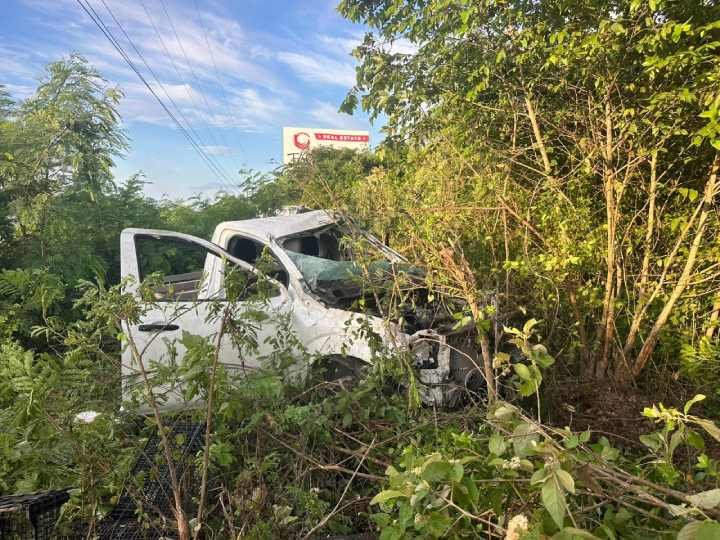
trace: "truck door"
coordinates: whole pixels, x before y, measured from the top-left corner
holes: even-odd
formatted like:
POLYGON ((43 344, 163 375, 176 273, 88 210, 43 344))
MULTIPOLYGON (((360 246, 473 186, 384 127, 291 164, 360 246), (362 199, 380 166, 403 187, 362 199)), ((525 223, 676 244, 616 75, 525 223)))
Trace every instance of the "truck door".
MULTIPOLYGON (((162 365, 179 364, 183 360, 185 349, 181 342, 183 331, 209 338, 214 344, 220 331, 221 318, 218 314, 218 301, 222 307, 225 301, 224 277, 226 269, 243 273, 243 279, 250 283, 257 282, 258 274, 252 266, 234 257, 215 244, 189 235, 164 231, 140 229, 125 229, 121 235, 121 274, 123 279, 131 278, 126 290, 138 294, 139 284, 150 278, 150 291, 154 298, 143 304, 144 310, 137 323, 130 326, 129 333, 141 357, 145 370, 152 373, 154 364, 162 365)), ((224 334, 220 347, 220 360, 232 372, 248 372, 258 368, 262 358, 272 353, 272 348, 266 339, 276 335, 279 329, 277 314, 286 310, 289 304, 286 287, 269 279, 270 291, 269 298, 261 304, 248 298, 246 303, 242 296, 233 307, 241 311, 244 307, 267 310, 269 317, 260 323, 256 331, 257 350, 239 352, 228 334, 224 334)), ((128 399, 134 386, 142 383, 141 372, 130 347, 125 347, 122 360, 123 398, 128 399)), ((165 408, 180 408, 187 405, 183 400, 181 386, 175 387, 164 386, 155 390, 165 408)))

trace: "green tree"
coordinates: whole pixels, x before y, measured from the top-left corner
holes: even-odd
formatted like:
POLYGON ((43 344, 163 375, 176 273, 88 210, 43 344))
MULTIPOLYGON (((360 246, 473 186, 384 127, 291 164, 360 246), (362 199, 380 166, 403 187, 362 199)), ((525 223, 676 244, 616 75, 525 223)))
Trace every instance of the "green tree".
MULTIPOLYGON (((16 228, 13 263, 18 266, 51 264, 52 257, 67 257, 67 246, 62 240, 68 239, 67 231, 78 222, 57 223, 56 214, 65 203, 76 205, 83 201, 89 213, 82 216, 86 226, 102 230, 103 216, 93 210, 103 192, 114 188, 111 171, 113 160, 126 148, 126 138, 120 126, 116 108, 121 96, 119 90, 108 86, 105 80, 81 57, 74 55, 48 66, 46 75, 34 95, 9 109, 11 113, 2 124, 3 138, 3 165, 0 178, 7 207, 16 228)), ((9 110, 5 99, 3 111, 9 110)))
POLYGON ((610 375, 626 382, 639 376, 654 353, 675 354, 681 341, 696 339, 692 327, 713 335, 719 309, 715 201, 718 168, 720 7, 713 1, 628 0, 584 2, 491 0, 450 2, 443 0, 342 0, 339 12, 372 28, 354 54, 359 60, 358 83, 342 105, 347 112, 357 107, 388 118, 387 148, 403 147, 407 159, 387 172, 382 205, 375 210, 383 217, 391 210, 415 216, 414 234, 431 240, 437 235, 458 239, 474 270, 479 287, 501 290, 507 311, 525 305, 546 320, 547 341, 573 353, 565 356, 583 376, 603 378, 610 375), (398 40, 409 41, 412 47, 396 48, 398 40))

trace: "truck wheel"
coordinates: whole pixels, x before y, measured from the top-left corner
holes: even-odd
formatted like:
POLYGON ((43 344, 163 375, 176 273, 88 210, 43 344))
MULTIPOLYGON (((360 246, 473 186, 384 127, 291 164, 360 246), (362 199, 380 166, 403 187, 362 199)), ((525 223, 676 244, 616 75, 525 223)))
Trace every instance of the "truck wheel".
POLYGON ((322 358, 315 362, 313 369, 316 380, 321 380, 329 382, 336 382, 341 384, 346 388, 350 388, 358 384, 363 377, 369 366, 366 362, 353 357, 338 355, 332 355, 322 358))

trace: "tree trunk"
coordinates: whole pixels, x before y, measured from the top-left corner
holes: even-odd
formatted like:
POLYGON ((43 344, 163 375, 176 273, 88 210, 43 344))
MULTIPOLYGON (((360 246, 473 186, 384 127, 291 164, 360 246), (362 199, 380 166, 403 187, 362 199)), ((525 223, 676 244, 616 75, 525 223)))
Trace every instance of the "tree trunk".
POLYGON ((720 155, 716 154, 704 192, 702 208, 697 224, 695 234, 682 273, 657 319, 654 324, 633 365, 632 377, 637 378, 647 363, 655 349, 659 336, 669 317, 675 304, 684 292, 691 280, 692 274, 699 249, 702 242, 707 224, 707 218, 712 210, 712 206, 716 193, 717 176, 720 165, 720 155))
POLYGON ((705 330, 705 338, 712 339, 714 335, 717 328, 718 320, 720 313, 720 295, 717 295, 714 300, 711 315, 705 330))
POLYGON ((650 182, 648 192, 649 202, 647 224, 644 243, 644 251, 639 282, 639 293, 641 298, 646 296, 646 287, 648 279, 650 258, 652 250, 652 241, 655 224, 656 192, 657 188, 657 160, 658 152, 656 148, 651 154, 650 173, 650 182))
POLYGON ((603 181, 606 210, 607 229, 606 252, 606 260, 607 268, 605 280, 605 292, 603 300, 603 310, 598 332, 599 342, 599 348, 594 367, 594 374, 596 378, 603 378, 608 370, 610 345, 614 336, 614 314, 615 292, 617 207, 615 193, 615 172, 612 164, 613 140, 611 113, 609 101, 607 101, 605 108, 605 143, 604 154, 605 168, 603 181))

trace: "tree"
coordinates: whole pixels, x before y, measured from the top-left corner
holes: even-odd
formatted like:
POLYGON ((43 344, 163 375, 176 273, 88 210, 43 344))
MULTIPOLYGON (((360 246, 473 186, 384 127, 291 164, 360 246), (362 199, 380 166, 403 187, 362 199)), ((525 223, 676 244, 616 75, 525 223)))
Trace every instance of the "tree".
POLYGON ((639 376, 658 347, 670 355, 680 343, 667 332, 692 340, 691 325, 705 330, 704 317, 720 305, 713 297, 718 286, 715 203, 717 190, 718 138, 720 10, 716 1, 633 0, 581 2, 492 0, 449 2, 445 0, 343 0, 340 13, 372 28, 354 54, 359 58, 358 83, 342 106, 347 112, 360 105, 374 116, 388 116, 388 145, 409 148, 408 159, 390 173, 403 184, 390 204, 426 223, 440 219, 432 207, 455 208, 453 229, 481 284, 502 290, 507 311, 527 305, 546 320, 548 339, 570 336, 556 348, 576 352, 566 356, 584 376, 628 381, 639 376), (416 192, 430 169, 445 175, 449 188, 440 205, 422 193, 412 201, 405 192, 416 192), (396 48, 398 40, 410 41, 413 47, 396 48))
MULTIPOLYGON (((67 234, 72 224, 52 222, 52 215, 62 210, 63 203, 75 204, 84 200, 87 209, 93 209, 101 194, 114 187, 111 171, 113 159, 125 149, 126 139, 120 127, 116 108, 121 95, 117 89, 109 87, 97 72, 81 57, 74 55, 48 66, 46 76, 33 96, 14 107, 4 128, 5 162, 2 177, 4 195, 9 201, 9 209, 18 232, 16 240, 19 248, 14 259, 17 266, 30 264, 29 258, 35 259, 34 264, 47 264, 52 257, 58 255, 65 257, 67 250, 57 251, 72 234, 67 234), (62 229, 60 237, 52 235, 62 229)), ((87 213, 83 218, 89 226, 102 230, 103 216, 91 211, 96 220, 91 224, 87 213)))

